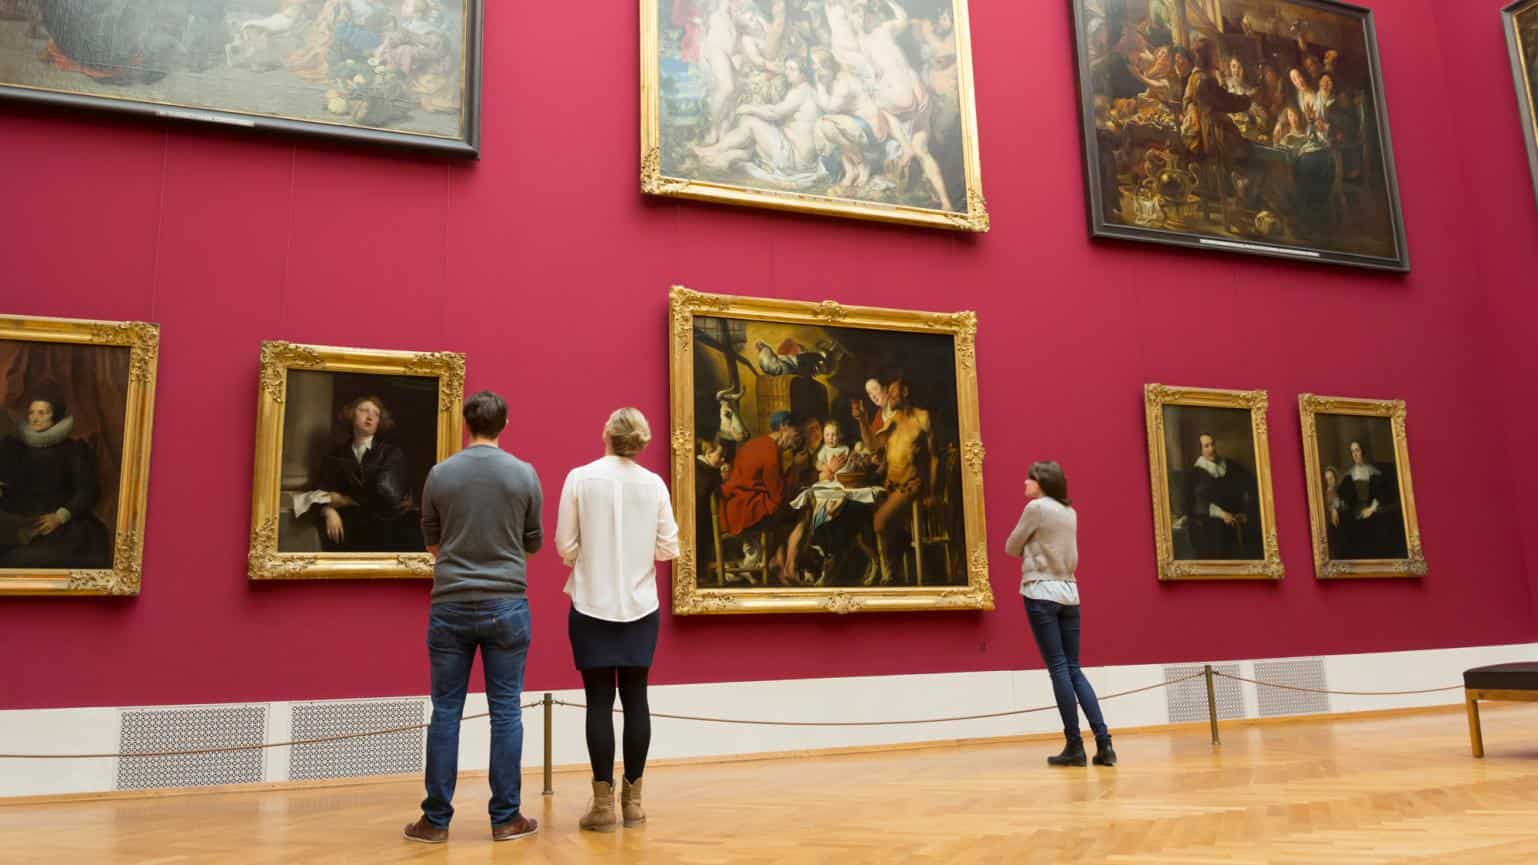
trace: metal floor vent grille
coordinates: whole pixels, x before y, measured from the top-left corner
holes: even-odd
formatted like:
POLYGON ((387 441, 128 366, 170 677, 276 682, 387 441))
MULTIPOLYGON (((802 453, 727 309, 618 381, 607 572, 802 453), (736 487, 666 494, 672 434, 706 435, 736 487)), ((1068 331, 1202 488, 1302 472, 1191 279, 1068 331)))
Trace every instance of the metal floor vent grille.
MULTIPOLYGON (((1165 689, 1170 723, 1208 720, 1209 716, 1204 678, 1194 678, 1165 689)), ((1245 718, 1245 706, 1241 683, 1233 680, 1214 677, 1214 689, 1219 719, 1245 718)), ((1200 664, 1178 664, 1163 667, 1165 679, 1173 679, 1203 671, 1204 666, 1200 664)), ((1240 675, 1240 667, 1236 664, 1214 665, 1214 670, 1232 675, 1240 675)))
MULTIPOLYGON (((119 751, 126 755, 262 744, 264 740, 267 710, 265 705, 152 710, 126 710, 121 712, 119 751)), ((127 790, 219 785, 261 782, 264 778, 264 750, 249 750, 208 754, 147 757, 122 757, 118 759, 117 789, 127 790)))
MULTIPOLYGON (((1320 658, 1255 662, 1255 680, 1323 690, 1327 688, 1324 660, 1320 658)), ((1330 709, 1329 695, 1295 691, 1256 685, 1259 710, 1261 717, 1328 713, 1330 709)))
MULTIPOLYGON (((418 730, 293 747, 289 775, 292 780, 301 780, 378 775, 420 773, 424 766, 424 730, 418 730)), ((301 740, 406 726, 423 723, 425 702, 421 700, 368 701, 297 704, 292 708, 292 738, 301 740)))

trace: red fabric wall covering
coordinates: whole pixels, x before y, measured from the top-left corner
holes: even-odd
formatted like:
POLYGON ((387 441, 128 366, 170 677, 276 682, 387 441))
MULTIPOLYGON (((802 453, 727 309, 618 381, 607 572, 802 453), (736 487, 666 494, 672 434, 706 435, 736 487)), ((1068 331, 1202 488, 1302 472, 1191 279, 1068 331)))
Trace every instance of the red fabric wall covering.
MULTIPOLYGON (((469 387, 500 389, 516 407, 507 443, 539 468, 553 502, 565 470, 598 454, 600 424, 613 407, 631 403, 667 423, 666 286, 677 281, 708 291, 929 309, 976 308, 993 580, 1001 607, 996 613, 676 619, 665 614, 654 680, 663 683, 1007 669, 1039 666, 1016 593, 1016 563, 1001 554, 1031 459, 1061 459, 1081 507, 1087 665, 1374 651, 1529 641, 1538 638, 1532 539, 1534 469, 1524 444, 1532 427, 1534 214, 1495 3, 1375 2, 1414 273, 1398 276, 1131 245, 1092 244, 1086 235, 1068 3, 971 2, 984 176, 995 228, 981 237, 644 199, 637 193, 635 10, 590 15, 567 3, 488 11, 484 159, 451 164, 349 147, 7 107, 1 111, 0 309, 7 313, 157 321, 164 325, 143 597, 133 600, 0 599, 0 632, 9 662, 0 683, 0 708, 351 697, 425 692, 425 583, 248 584, 245 571, 258 341, 264 339, 469 353, 469 387), (1277 519, 1288 578, 1279 585, 1156 583, 1140 386, 1146 382, 1269 389, 1277 519), (1409 400, 1415 479, 1431 576, 1424 580, 1317 584, 1312 573, 1296 404, 1300 391, 1409 400), (574 31, 594 50, 570 51, 574 31)), ((527 681, 531 689, 577 686, 564 634, 563 569, 548 551, 532 563, 535 638, 527 681)), ((664 470, 660 447, 645 460, 664 470)))

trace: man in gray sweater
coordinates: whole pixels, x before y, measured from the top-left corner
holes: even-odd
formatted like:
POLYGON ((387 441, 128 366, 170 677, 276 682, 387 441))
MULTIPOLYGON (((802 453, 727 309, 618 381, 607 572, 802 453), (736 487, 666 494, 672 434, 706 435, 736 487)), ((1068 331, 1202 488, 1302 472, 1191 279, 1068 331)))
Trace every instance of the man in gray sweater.
POLYGON ((456 782, 460 724, 476 649, 481 651, 491 718, 490 811, 493 839, 502 842, 536 833, 539 823, 520 814, 522 740, 521 697, 526 657, 530 641, 530 614, 526 594, 526 558, 542 546, 541 491, 535 469, 500 448, 498 439, 507 421, 507 404, 496 394, 485 390, 465 400, 464 417, 470 436, 468 447, 434 467, 426 480, 422 503, 422 529, 427 548, 436 560, 427 638, 431 667, 432 718, 428 730, 423 815, 404 829, 406 839, 428 843, 446 842, 456 782))

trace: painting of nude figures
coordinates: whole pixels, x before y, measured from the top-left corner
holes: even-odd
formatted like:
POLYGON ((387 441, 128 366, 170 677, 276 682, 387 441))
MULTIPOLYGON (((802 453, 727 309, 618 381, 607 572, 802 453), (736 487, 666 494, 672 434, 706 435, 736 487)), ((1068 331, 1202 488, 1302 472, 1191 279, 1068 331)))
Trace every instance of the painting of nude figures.
POLYGON ((1408 272, 1409 264, 1372 11, 1327 0, 1073 0, 1078 56, 1079 94, 1092 235, 1321 263, 1408 272))
POLYGON ((907 609, 992 609, 993 601, 987 578, 975 372, 975 314, 908 312, 710 295, 675 287, 672 297, 673 494, 684 552, 674 573, 674 609, 676 613, 844 612, 907 609))
POLYGON ((154 388, 159 329, 154 324, 23 317, 0 318, 0 594, 59 595, 138 595, 140 588, 154 388))
POLYGON ((642 186, 644 193, 982 232, 989 224, 980 179, 966 0, 642 0, 642 186))
POLYGON ((477 153, 481 0, 0 0, 0 96, 240 127, 321 135, 473 156, 477 153))
POLYGON ((1517 0, 1502 10, 1517 94, 1518 105, 1528 151, 1533 184, 1538 192, 1538 0, 1517 0))

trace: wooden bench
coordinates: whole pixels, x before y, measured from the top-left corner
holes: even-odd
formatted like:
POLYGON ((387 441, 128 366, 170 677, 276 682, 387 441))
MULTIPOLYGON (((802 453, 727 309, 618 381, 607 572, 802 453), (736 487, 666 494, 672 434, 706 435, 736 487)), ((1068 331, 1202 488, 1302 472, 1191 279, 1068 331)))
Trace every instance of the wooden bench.
POLYGON ((1473 755, 1477 758, 1485 757, 1478 705, 1479 700, 1538 702, 1538 661, 1495 665, 1471 669, 1464 673, 1466 702, 1473 755))

